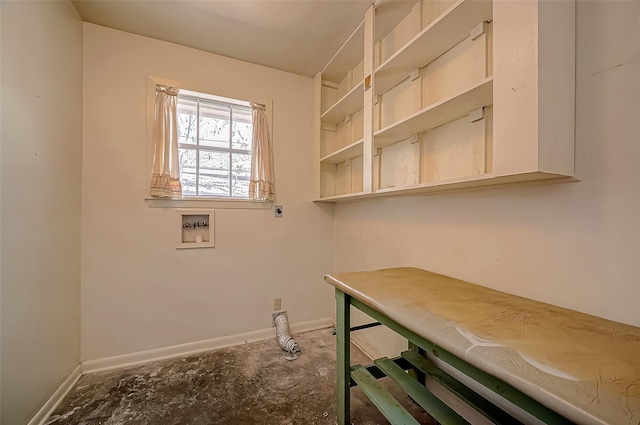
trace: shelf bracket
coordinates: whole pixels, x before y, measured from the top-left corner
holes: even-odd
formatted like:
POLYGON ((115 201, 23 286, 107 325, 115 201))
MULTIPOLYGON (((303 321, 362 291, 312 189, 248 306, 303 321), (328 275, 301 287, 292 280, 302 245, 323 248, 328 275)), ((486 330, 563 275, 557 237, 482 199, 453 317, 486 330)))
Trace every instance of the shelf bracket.
POLYGON ((338 88, 338 84, 334 82, 326 80, 322 80, 322 86, 334 89, 336 89, 338 88))
POLYGON ((413 70, 412 71, 410 75, 410 79, 411 81, 415 81, 416 79, 420 78, 420 69, 418 68, 413 70))
POLYGON ((350 122, 352 117, 351 114, 347 114, 345 117, 344 122, 346 123, 350 122))
POLYGON ((477 25, 472 29, 471 28, 470 34, 472 41, 476 40, 478 38, 486 32, 486 28, 487 22, 483 21, 477 25))
POLYGON ((409 139, 410 143, 411 144, 415 144, 420 142, 421 140, 420 134, 416 133, 416 134, 411 135, 409 139))
POLYGON ((469 115, 470 122, 476 122, 480 120, 484 119, 484 107, 481 107, 470 112, 469 115))
POLYGON ((321 123, 321 130, 336 132, 337 132, 337 129, 335 125, 326 123, 321 123))

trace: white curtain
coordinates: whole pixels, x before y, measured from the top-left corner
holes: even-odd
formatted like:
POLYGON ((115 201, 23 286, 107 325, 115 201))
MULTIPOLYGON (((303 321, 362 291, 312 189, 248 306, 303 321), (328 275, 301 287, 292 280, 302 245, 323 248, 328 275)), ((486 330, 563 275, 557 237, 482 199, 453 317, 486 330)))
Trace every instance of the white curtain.
POLYGON ((252 157, 251 166, 251 174, 249 188, 249 198, 257 200, 266 200, 270 201, 274 200, 275 190, 275 186, 273 166, 273 156, 272 145, 268 125, 266 110, 264 105, 252 104, 253 132, 252 157))
POLYGON ((154 153, 150 194, 153 197, 182 198, 182 191, 180 180, 178 148, 177 109, 177 97, 179 92, 178 88, 156 86, 155 111, 154 138, 154 153))

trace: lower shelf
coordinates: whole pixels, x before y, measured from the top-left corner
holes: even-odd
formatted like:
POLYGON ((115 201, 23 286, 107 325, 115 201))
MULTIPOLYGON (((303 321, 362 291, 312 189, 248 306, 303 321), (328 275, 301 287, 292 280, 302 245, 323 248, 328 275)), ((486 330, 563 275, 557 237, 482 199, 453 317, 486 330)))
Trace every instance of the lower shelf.
POLYGON ((491 422, 504 424, 523 425, 520 421, 515 418, 439 368, 424 355, 419 354, 416 350, 412 349, 402 353, 400 357, 392 359, 385 357, 375 360, 373 365, 366 366, 356 365, 351 367, 351 386, 359 386, 371 401, 392 424, 418 424, 415 420, 377 380, 387 377, 416 403, 432 416, 438 423, 446 425, 465 425, 470 423, 430 391, 425 384, 424 377, 428 377, 442 386, 471 408, 491 422))
POLYGON ((466 404, 472 407, 481 415, 489 419, 496 419, 498 423, 518 425, 523 425, 521 422, 484 398, 439 368, 425 356, 420 354, 414 350, 408 350, 401 353, 401 357, 409 362, 414 369, 429 377, 466 404))
POLYGON ((360 365, 352 366, 351 376, 352 378, 383 415, 388 419, 391 424, 396 424, 419 425, 419 422, 413 418, 405 408, 397 402, 389 392, 377 381, 375 377, 368 372, 367 369, 360 365))
POLYGON ((398 366, 394 362, 387 358, 382 358, 375 361, 375 364, 397 385, 408 395, 435 419, 442 424, 462 425, 469 423, 434 395, 423 385, 407 374, 398 366))

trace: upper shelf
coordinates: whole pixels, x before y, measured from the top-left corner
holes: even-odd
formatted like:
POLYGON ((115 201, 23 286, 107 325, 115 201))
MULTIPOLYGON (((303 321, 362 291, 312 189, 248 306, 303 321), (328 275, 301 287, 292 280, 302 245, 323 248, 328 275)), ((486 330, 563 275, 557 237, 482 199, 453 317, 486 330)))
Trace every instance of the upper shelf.
POLYGON ((321 117, 322 122, 333 124, 336 124, 344 120, 345 116, 353 113, 363 108, 364 104, 364 82, 360 82, 323 114, 321 117))
POLYGON ((492 21, 493 7, 491 1, 460 0, 439 17, 426 27, 404 46, 377 68, 374 79, 376 94, 383 94, 408 77, 412 70, 423 67, 469 36, 472 28, 483 21, 492 21))
POLYGON ((325 67, 322 72, 323 79, 337 83, 339 83, 346 74, 350 70, 364 58, 364 19, 345 42, 342 46, 325 67))
POLYGON ((489 77, 461 92, 430 105, 413 114, 374 133, 375 148, 380 148, 408 138, 414 134, 423 132, 459 118, 478 108, 493 105, 493 77, 489 77))
POLYGON ((322 158, 320 162, 323 164, 338 164, 350 159, 358 157, 363 155, 363 144, 364 138, 357 141, 326 156, 322 158))

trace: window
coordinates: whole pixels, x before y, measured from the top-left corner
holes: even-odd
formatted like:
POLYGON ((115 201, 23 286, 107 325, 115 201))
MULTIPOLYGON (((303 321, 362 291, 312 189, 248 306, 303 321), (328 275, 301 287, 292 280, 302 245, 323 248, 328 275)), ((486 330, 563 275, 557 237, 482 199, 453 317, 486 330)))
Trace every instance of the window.
POLYGON ((242 93, 231 87, 224 86, 216 88, 153 76, 149 76, 147 83, 147 143, 148 147, 147 164, 147 203, 150 207, 269 209, 275 198, 272 134, 270 130, 272 117, 272 100, 247 93, 242 93))
POLYGON ((181 90, 177 100, 178 152, 183 197, 224 197, 247 198, 251 171, 252 123, 252 110, 249 103, 225 98, 219 98, 195 92, 181 90))

